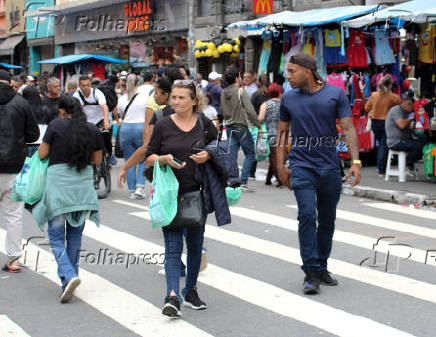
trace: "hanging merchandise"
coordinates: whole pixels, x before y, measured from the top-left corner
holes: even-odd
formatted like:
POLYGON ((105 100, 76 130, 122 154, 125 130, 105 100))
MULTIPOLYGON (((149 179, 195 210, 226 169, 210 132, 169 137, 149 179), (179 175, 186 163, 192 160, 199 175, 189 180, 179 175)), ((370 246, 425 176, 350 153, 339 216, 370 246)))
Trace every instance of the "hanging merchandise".
POLYGON ((285 61, 283 67, 284 72, 286 73, 289 62, 291 56, 301 52, 303 51, 304 37, 304 32, 302 28, 301 27, 299 33, 295 32, 293 33, 292 38, 292 46, 290 50, 286 53, 285 57, 285 61))
POLYGON ((326 80, 329 85, 332 85, 341 88, 345 93, 345 80, 342 74, 338 74, 334 72, 326 76, 326 80))
POLYGON ((268 69, 268 63, 271 53, 271 43, 272 45, 271 37, 272 33, 270 32, 264 32, 263 35, 263 48, 261 54, 259 63, 258 74, 259 76, 267 73, 268 69))
POLYGON ((364 68, 368 67, 368 57, 367 52, 365 48, 365 38, 363 32, 354 30, 350 30, 349 45, 347 52, 348 63, 350 67, 364 68))
POLYGON ((324 58, 324 47, 322 30, 320 29, 316 29, 315 32, 315 60, 316 58, 318 72, 323 79, 327 76, 327 71, 324 58))
POLYGON ((419 35, 419 61, 423 63, 434 63, 436 60, 434 59, 435 47, 436 25, 432 23, 427 25, 424 24, 420 25, 421 32, 419 35))
POLYGON ((369 98, 371 94, 370 85, 370 78, 369 74, 365 73, 364 76, 363 80, 364 82, 364 88, 363 90, 364 96, 367 100, 369 98))
MULTIPOLYGON (((280 52, 283 50, 283 41, 281 37, 279 32, 276 32, 279 34, 273 34, 272 45, 270 49, 276 51, 273 53, 271 53, 268 64, 268 73, 270 74, 274 74, 274 76, 278 76, 276 75, 279 74, 279 70, 281 65, 282 59, 284 59, 284 55, 280 52)), ((274 78, 274 83, 278 80, 274 78)))
POLYGON ((339 29, 330 30, 326 29, 324 33, 324 40, 325 44, 324 55, 325 61, 327 65, 345 65, 348 63, 346 55, 341 55, 341 35, 339 29))
POLYGON ((313 43, 312 34, 310 31, 307 35, 306 40, 306 42, 303 47, 303 53, 310 54, 308 55, 314 56, 315 54, 315 48, 313 43))
POLYGON ((406 59, 406 64, 409 65, 413 65, 413 66, 417 64, 418 56, 418 50, 416 42, 414 36, 414 34, 408 33, 407 36, 407 40, 405 44, 405 48, 406 54, 405 53, 406 59))
POLYGON ((379 30, 375 32, 375 63, 378 65, 392 64, 395 63, 395 59, 393 53, 393 52, 389 44, 389 39, 387 35, 387 31, 379 30))

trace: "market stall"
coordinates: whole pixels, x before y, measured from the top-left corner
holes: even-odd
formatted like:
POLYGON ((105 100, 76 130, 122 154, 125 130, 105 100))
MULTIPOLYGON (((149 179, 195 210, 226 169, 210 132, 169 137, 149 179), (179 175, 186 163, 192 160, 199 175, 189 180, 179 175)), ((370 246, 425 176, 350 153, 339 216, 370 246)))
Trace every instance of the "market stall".
POLYGON ((69 55, 41 61, 38 63, 45 64, 55 64, 56 66, 55 71, 58 75, 63 85, 68 78, 77 74, 85 74, 92 72, 96 78, 103 80, 106 78, 106 74, 110 69, 106 69, 106 65, 114 63, 124 64, 128 62, 127 60, 123 60, 110 57, 91 54, 78 54, 74 55, 69 55))

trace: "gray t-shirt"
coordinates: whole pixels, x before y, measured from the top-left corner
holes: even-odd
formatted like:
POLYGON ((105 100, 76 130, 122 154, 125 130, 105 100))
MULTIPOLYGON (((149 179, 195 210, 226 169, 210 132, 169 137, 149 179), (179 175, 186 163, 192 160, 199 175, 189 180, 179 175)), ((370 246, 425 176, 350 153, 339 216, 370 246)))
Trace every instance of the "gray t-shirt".
POLYGON ((398 105, 391 108, 388 114, 386 119, 385 126, 387 141, 387 147, 391 148, 402 140, 411 139, 411 131, 407 128, 401 130, 395 122, 399 119, 407 119, 409 114, 402 109, 400 105, 398 105))

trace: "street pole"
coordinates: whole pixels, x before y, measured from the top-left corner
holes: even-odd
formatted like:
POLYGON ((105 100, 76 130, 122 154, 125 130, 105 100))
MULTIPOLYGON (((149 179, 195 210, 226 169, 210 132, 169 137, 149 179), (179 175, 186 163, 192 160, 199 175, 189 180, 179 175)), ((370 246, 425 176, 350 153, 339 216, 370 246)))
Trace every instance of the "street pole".
POLYGON ((195 52, 195 26, 194 22, 195 16, 194 12, 195 6, 195 0, 188 0, 188 44, 189 48, 188 53, 188 66, 191 74, 193 75, 196 73, 195 58, 194 56, 195 52))

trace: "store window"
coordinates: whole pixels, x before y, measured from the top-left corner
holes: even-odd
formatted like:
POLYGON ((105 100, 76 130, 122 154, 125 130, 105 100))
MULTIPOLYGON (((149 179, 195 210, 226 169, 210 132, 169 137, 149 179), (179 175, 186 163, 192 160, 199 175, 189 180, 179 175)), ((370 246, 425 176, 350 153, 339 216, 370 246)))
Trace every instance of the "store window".
POLYGON ((198 0, 198 15, 201 17, 206 16, 210 16, 215 15, 215 2, 218 2, 215 0, 198 0))

